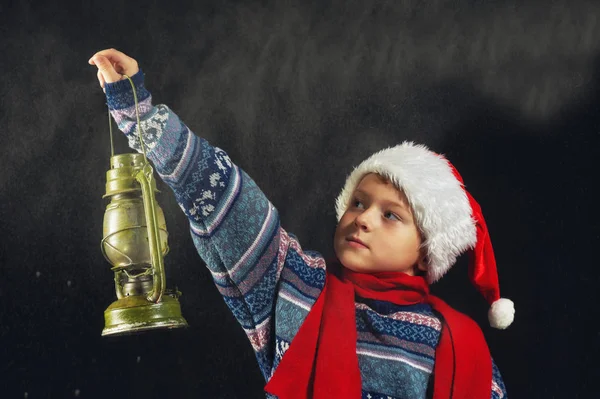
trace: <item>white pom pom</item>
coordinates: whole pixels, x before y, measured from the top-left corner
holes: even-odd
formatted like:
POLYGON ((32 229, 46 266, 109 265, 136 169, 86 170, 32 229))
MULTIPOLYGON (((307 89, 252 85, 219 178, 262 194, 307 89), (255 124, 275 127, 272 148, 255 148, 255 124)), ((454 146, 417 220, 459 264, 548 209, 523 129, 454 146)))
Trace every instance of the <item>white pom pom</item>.
POLYGON ((514 319, 515 310, 514 303, 510 300, 505 298, 501 298, 492 303, 488 313, 488 319, 492 327, 499 329, 504 329, 511 325, 514 319))

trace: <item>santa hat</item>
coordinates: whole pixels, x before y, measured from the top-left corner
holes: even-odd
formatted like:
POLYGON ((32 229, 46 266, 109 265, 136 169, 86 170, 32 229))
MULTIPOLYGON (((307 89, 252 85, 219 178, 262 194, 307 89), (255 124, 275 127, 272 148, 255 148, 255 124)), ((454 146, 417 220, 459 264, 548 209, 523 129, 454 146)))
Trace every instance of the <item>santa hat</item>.
POLYGON ((411 142, 405 142, 399 145, 377 152, 357 166, 348 177, 344 187, 336 201, 336 212, 338 222, 349 206, 353 192, 364 176, 369 173, 376 173, 389 179, 391 183, 404 192, 412 208, 417 224, 425 238, 423 245, 426 250, 428 266, 427 279, 430 284, 439 280, 455 262, 457 257, 465 251, 470 251, 471 255, 469 270, 470 280, 491 306, 487 316, 492 327, 504 329, 512 323, 515 311, 513 301, 500 297, 498 278, 495 259, 488 231, 480 206, 470 194, 465 190, 462 178, 450 162, 444 157, 431 151, 425 145, 418 145, 411 142))

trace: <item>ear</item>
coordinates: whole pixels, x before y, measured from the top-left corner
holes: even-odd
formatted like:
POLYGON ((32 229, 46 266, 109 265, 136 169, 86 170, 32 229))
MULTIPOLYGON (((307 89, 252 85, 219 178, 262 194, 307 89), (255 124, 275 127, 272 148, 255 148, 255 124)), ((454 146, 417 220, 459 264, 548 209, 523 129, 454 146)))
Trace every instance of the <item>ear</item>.
POLYGON ((429 263, 426 255, 423 250, 422 252, 421 250, 421 256, 420 254, 416 267, 417 265, 418 270, 422 271, 423 272, 427 272, 428 268, 428 263, 429 263))

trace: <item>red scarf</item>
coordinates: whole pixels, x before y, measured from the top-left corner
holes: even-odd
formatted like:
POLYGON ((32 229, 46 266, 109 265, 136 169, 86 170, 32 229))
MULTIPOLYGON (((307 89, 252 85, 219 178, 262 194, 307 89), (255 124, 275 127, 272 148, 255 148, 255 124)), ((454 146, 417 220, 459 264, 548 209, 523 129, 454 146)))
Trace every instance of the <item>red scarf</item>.
POLYGON ((356 351, 357 338, 354 301, 355 295, 364 298, 385 301, 400 305, 427 303, 443 316, 443 325, 440 340, 435 354, 433 399, 489 399, 491 395, 492 375, 491 357, 481 329, 472 319, 453 309, 439 298, 429 294, 429 286, 423 277, 411 276, 401 272, 385 272, 370 274, 353 272, 340 265, 333 264, 328 266, 325 286, 281 361, 271 379, 265 387, 265 391, 284 399, 311 399, 342 398, 357 399, 361 397, 361 378, 356 351))

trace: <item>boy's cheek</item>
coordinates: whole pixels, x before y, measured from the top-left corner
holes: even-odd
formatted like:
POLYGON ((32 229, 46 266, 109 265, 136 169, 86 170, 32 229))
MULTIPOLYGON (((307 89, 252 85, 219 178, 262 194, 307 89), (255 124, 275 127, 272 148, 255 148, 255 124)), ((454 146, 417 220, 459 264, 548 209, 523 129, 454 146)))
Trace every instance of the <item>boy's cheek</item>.
POLYGON ((341 257, 343 251, 341 247, 341 244, 337 236, 336 237, 334 240, 334 251, 337 257, 340 258, 340 255, 341 257))
POLYGON ((334 240, 335 244, 338 244, 340 240, 344 239, 344 237, 348 234, 345 234, 345 231, 343 225, 340 223, 339 223, 336 228, 334 235, 334 240))

